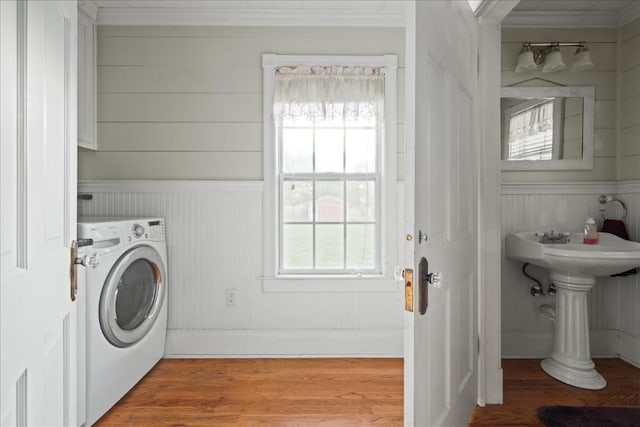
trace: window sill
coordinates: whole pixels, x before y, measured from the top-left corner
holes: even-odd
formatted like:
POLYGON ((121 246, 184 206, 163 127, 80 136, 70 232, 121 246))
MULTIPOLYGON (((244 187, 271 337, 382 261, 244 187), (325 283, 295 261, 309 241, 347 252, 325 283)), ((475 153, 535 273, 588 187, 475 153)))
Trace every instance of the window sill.
POLYGON ((263 278, 263 292, 308 292, 327 293, 336 292, 340 293, 347 292, 361 292, 365 293, 396 292, 401 286, 402 282, 387 278, 354 278, 338 277, 340 278, 314 277, 295 277, 287 278, 280 277, 276 278, 263 278))

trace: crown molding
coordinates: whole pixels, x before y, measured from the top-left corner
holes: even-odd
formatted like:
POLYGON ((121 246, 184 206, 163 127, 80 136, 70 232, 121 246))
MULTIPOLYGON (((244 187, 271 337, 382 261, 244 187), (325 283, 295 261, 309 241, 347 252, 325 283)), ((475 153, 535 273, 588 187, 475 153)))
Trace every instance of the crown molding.
POLYGON ((523 11, 513 10, 503 21, 503 27, 564 27, 610 27, 617 28, 620 24, 620 15, 614 11, 597 11, 585 12, 563 11, 523 11))
POLYGON ((325 26, 358 27, 404 27, 406 23, 405 8, 399 8, 376 10, 351 9, 297 10, 245 10, 170 8, 99 8, 97 19, 97 25, 205 25, 228 26, 325 26))

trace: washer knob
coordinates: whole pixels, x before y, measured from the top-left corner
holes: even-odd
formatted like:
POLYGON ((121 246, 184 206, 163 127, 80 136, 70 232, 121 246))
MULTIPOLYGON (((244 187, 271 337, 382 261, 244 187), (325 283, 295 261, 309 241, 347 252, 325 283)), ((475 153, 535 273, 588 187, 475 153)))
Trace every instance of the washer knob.
POLYGON ((133 232, 136 237, 139 238, 143 235, 145 231, 144 227, 138 224, 135 224, 133 227, 133 232))

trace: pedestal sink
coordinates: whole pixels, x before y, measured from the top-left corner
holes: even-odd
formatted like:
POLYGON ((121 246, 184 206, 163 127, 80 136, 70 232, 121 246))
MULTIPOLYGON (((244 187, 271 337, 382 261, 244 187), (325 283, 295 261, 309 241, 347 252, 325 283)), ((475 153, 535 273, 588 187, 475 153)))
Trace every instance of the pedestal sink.
POLYGON ((606 387, 606 380, 595 370, 593 361, 590 357, 588 320, 587 311, 587 294, 596 282, 596 277, 607 276, 623 272, 640 265, 640 244, 622 239, 608 233, 600 233, 599 244, 587 245, 582 243, 582 233, 567 234, 568 243, 540 243, 540 233, 528 232, 507 234, 506 243, 506 255, 510 258, 544 267, 550 270, 550 278, 557 288, 554 344, 551 356, 541 362, 542 370, 558 380, 576 387, 596 390, 606 387))

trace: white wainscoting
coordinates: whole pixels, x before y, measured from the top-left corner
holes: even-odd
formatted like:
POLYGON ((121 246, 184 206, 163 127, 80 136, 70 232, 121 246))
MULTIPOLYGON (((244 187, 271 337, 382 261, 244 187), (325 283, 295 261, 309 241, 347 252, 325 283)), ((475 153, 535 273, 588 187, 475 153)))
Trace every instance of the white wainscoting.
MULTIPOLYGON (((510 232, 534 230, 581 231, 586 217, 599 218, 602 205, 597 201, 600 194, 618 194, 618 183, 547 183, 542 184, 503 184, 501 197, 502 239, 502 274, 501 278, 502 300, 502 356, 508 358, 518 358, 527 357, 536 358, 549 356, 552 345, 554 325, 548 316, 539 311, 541 304, 555 305, 554 296, 532 297, 528 291, 534 283, 521 273, 522 263, 507 259, 504 253, 504 237, 510 232)), ((589 297, 589 321, 591 333, 591 348, 593 356, 616 357, 621 351, 621 330, 631 337, 637 337, 639 304, 637 289, 637 275, 630 278, 599 278, 589 297), (628 309, 623 309, 625 304, 631 305, 628 309), (635 295, 629 295, 634 289, 635 295)), ((546 286, 550 283, 547 271, 532 265, 526 270, 546 286)), ((617 217, 620 213, 616 204, 607 204, 607 217, 617 217)), ((637 205, 629 207, 630 217, 640 218, 640 197, 637 205)), ((636 361, 629 352, 629 359, 636 361)))
MULTIPOLYGON (((640 275, 633 275, 622 279, 620 285, 620 308, 619 312, 620 324, 620 346, 619 351, 620 357, 640 368, 640 275)), ((619 183, 618 197, 625 202, 628 212, 626 223, 631 239, 640 242, 640 181, 629 181, 619 183)))
POLYGON ((166 357, 179 357, 338 356, 402 357, 403 345, 403 296, 401 283, 395 290, 334 292, 264 292, 262 288, 262 181, 225 182, 221 181, 84 181, 79 184, 79 193, 92 193, 93 201, 78 200, 79 216, 157 216, 166 218, 169 285, 169 318, 166 357), (226 289, 236 289, 237 306, 226 306, 225 294, 226 289))

